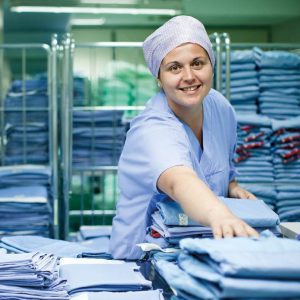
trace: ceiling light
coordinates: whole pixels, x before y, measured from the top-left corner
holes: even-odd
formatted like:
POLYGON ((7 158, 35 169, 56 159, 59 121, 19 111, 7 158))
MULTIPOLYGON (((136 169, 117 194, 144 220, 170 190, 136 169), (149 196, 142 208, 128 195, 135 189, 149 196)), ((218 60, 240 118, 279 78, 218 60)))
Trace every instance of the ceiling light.
POLYGON ((163 15, 174 16, 180 14, 180 10, 170 9, 136 8, 108 8, 86 7, 70 7, 48 6, 14 6, 16 7, 11 7, 11 11, 21 13, 27 12, 44 13, 79 13, 84 14, 82 13, 99 14, 118 14, 147 15, 163 15))
POLYGON ((73 26, 98 26, 103 25, 106 21, 106 19, 105 18, 93 19, 81 19, 77 18, 75 19, 71 19, 70 24, 73 26))
POLYGON ((80 2, 84 4, 112 4, 110 5, 117 4, 137 4, 138 2, 138 0, 81 0, 80 2))

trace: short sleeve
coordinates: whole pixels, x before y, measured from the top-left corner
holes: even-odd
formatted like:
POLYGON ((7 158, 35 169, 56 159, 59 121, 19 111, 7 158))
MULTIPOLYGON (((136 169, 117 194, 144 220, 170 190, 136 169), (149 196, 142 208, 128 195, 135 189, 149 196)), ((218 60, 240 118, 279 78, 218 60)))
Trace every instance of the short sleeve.
POLYGON ((120 179, 122 182, 122 173, 127 180, 131 180, 131 186, 135 186, 140 185, 140 188, 150 189, 155 193, 160 193, 157 189, 157 183, 158 179, 163 172, 168 169, 175 166, 185 166, 192 167, 192 163, 191 158, 188 140, 184 130, 175 120, 155 118, 141 122, 136 126, 133 126, 128 133, 126 141, 120 161, 119 166, 120 179))
POLYGON ((229 166, 229 182, 233 181, 237 175, 236 166, 235 168, 234 158, 236 149, 237 139, 237 122, 235 112, 233 108, 231 108, 232 110, 232 122, 231 120, 232 126, 232 132, 230 146, 229 166))

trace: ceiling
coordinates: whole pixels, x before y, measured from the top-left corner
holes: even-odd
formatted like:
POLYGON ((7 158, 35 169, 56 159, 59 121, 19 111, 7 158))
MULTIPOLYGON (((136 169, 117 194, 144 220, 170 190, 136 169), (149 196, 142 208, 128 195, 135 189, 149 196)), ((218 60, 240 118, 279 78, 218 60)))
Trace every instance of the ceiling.
MULTIPOLYGON (((300 19, 300 0, 294 0, 214 0, 133 0, 137 3, 124 5, 110 4, 95 4, 96 0, 51 0, 2 0, 4 21, 3 23, 4 33, 4 42, 11 42, 17 40, 21 43, 23 38, 28 42, 30 32, 30 42, 49 42, 49 37, 51 33, 63 33, 70 30, 70 23, 72 19, 79 18, 100 19, 104 20, 103 27, 155 27, 161 24, 170 18, 170 16, 160 16, 154 15, 150 16, 140 15, 112 15, 84 14, 50 13, 18 13, 9 11, 11 6, 27 4, 33 6, 41 5, 62 6, 62 4, 71 7, 85 6, 94 7, 112 7, 166 8, 175 8, 181 11, 181 14, 191 15, 198 18, 208 27, 234 27, 238 28, 245 27, 268 27, 282 24, 296 19, 300 19), (91 4, 81 4, 84 2, 95 2, 91 4)), ((111 4, 117 0, 111 0, 111 4)))

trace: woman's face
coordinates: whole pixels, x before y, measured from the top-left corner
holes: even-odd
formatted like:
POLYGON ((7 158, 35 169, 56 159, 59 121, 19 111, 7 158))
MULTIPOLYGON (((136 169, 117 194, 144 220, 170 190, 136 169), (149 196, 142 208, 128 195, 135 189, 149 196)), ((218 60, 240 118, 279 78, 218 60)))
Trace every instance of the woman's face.
POLYGON ((179 46, 167 54, 161 63, 159 77, 159 81, 166 95, 169 105, 174 112, 178 111, 178 109, 187 108, 192 108, 199 105, 210 90, 212 82, 213 72, 209 58, 206 51, 200 46, 196 44, 188 43, 179 46))

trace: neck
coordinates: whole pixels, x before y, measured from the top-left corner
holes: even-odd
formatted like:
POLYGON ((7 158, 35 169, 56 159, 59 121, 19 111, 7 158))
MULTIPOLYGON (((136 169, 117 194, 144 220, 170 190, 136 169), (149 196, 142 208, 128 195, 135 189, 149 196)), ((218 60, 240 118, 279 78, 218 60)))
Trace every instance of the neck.
POLYGON ((196 107, 183 109, 182 107, 179 109, 174 108, 174 110, 171 106, 171 108, 178 118, 188 125, 190 127, 201 144, 202 142, 202 137, 203 117, 203 106, 202 104, 195 108, 196 107))

